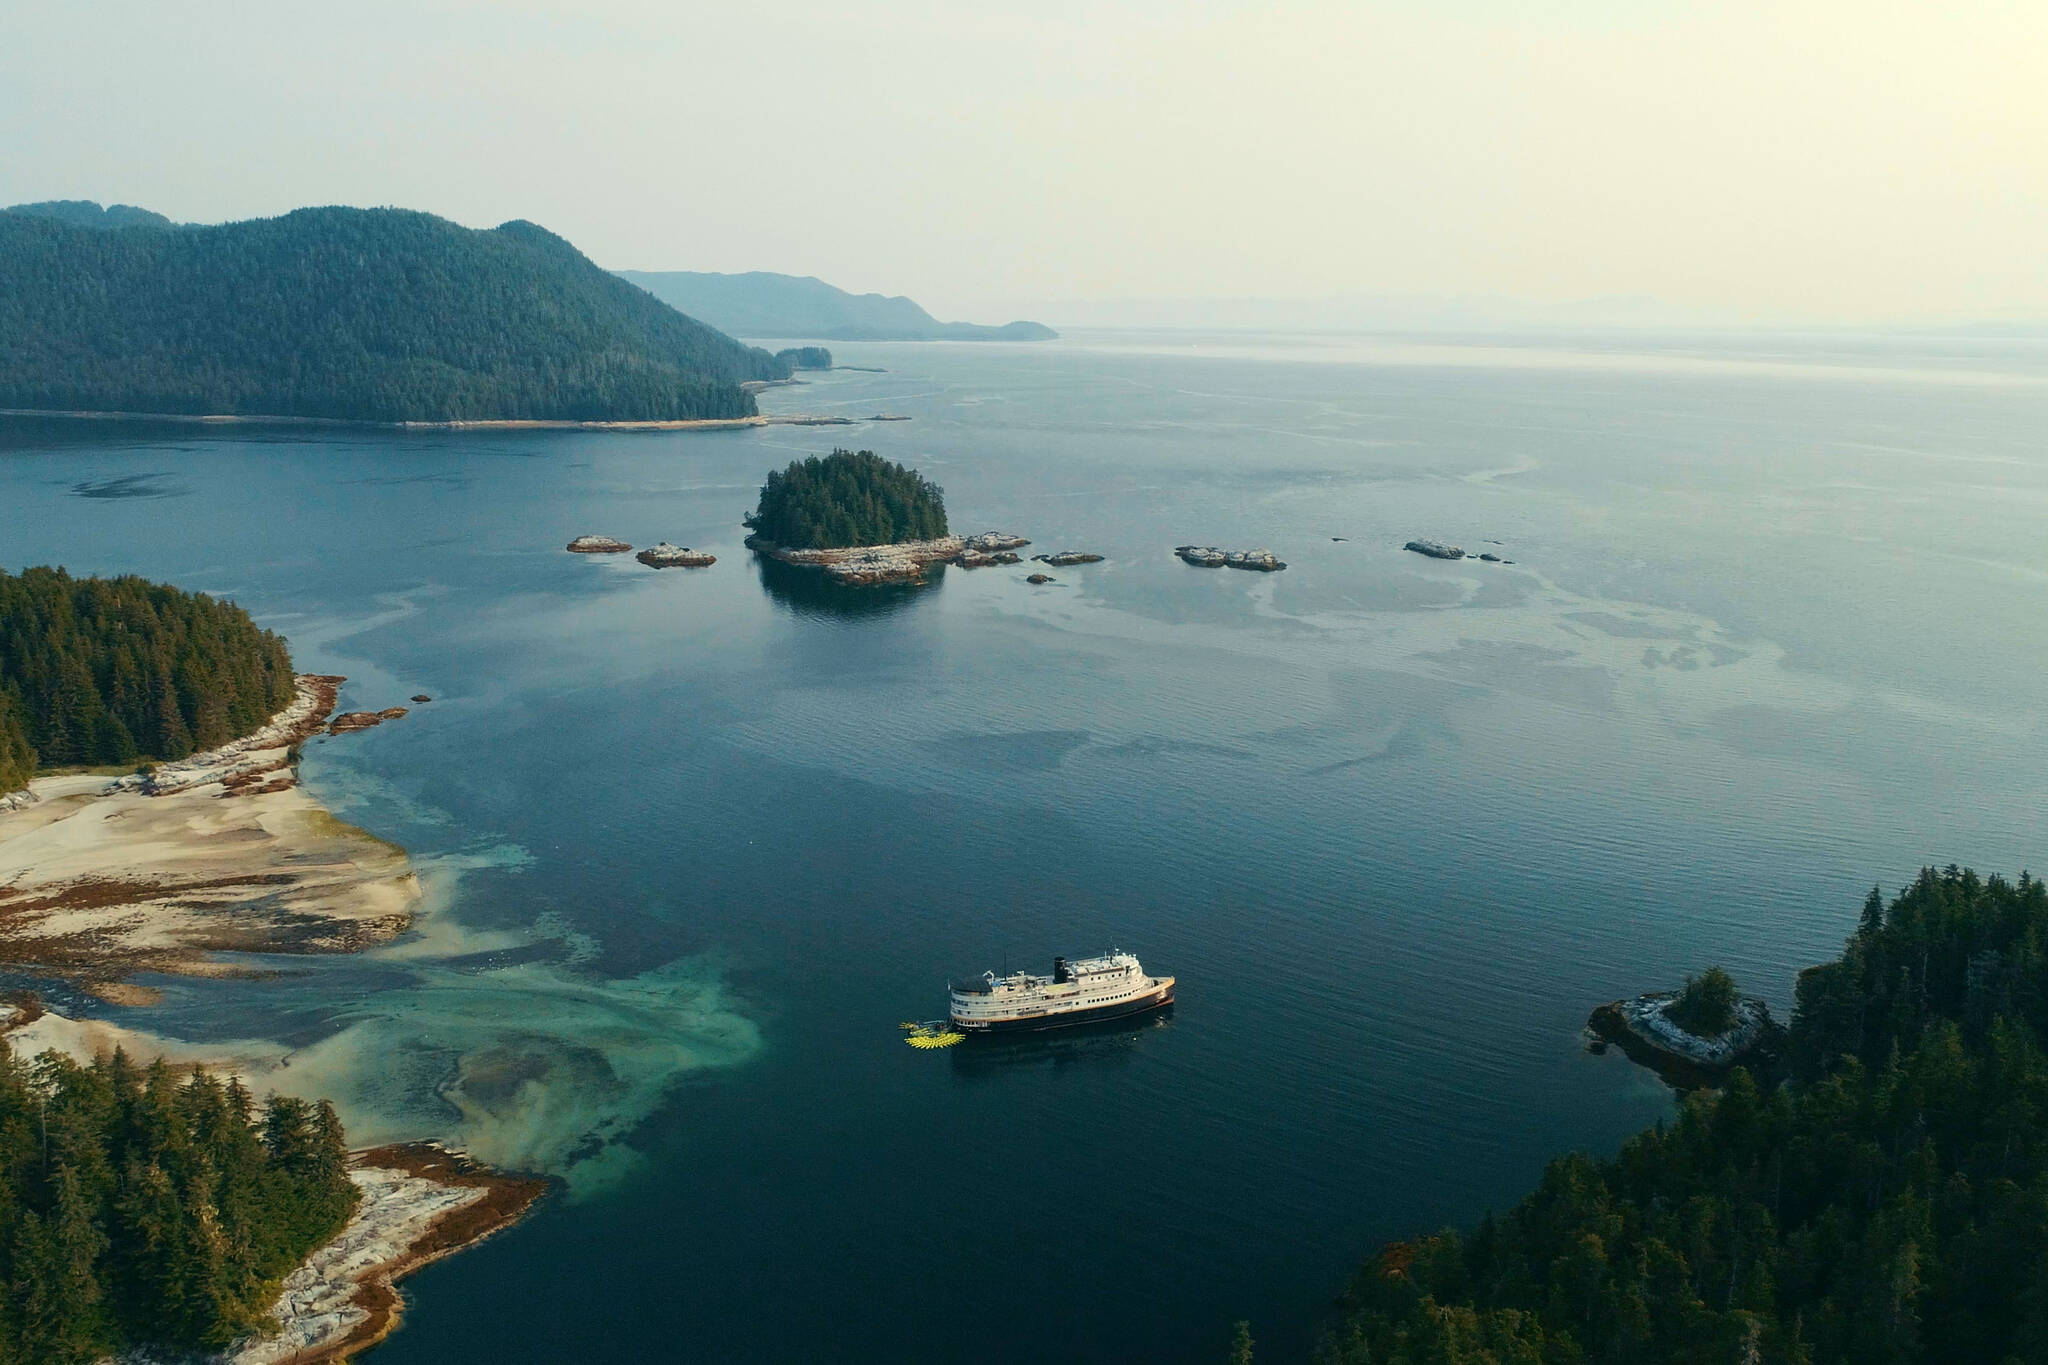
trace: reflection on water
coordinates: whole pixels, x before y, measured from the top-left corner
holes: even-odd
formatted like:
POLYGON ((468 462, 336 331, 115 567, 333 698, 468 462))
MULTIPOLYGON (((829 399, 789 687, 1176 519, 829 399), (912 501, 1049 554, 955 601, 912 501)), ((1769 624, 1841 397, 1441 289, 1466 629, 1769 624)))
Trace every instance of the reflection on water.
POLYGON ((762 585, 777 605, 797 617, 885 617, 902 611, 936 588, 944 576, 944 566, 932 566, 923 582, 858 586, 842 584, 820 570, 791 565, 767 556, 751 554, 762 585))
POLYGON ((955 1074, 964 1081, 991 1080, 1024 1069, 1128 1064, 1148 1039, 1173 1027, 1173 1006, 1168 1006, 1136 1020, 1110 1020, 1042 1033, 1002 1035, 973 1035, 947 1051, 955 1074))

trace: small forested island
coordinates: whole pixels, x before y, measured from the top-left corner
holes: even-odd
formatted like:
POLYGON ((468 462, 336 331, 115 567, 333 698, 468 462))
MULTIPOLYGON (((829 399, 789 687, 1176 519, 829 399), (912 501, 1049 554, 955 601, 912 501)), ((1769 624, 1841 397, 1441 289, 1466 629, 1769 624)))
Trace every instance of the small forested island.
MULTIPOLYGON (((1610 1161, 1572 1154, 1552 1162, 1535 1194, 1474 1229, 1388 1245, 1360 1269, 1347 1292, 1345 1317, 1317 1351, 1321 1365, 1583 1365, 1590 1361, 1781 1365, 2039 1362, 2048 1356, 2048 908, 2048 887, 2024 874, 2015 883, 1953 867, 1926 870, 1888 905, 1873 891, 1840 959, 1802 971, 1785 1051, 1787 1079, 1769 1087, 1737 1067, 1722 1087, 1685 1098, 1675 1121, 1637 1135, 1610 1161)), ((1710 1029, 1733 1016, 1732 991, 1716 982, 1683 1011, 1688 1028, 1710 1029)))
POLYGON ((856 452, 837 447, 827 456, 792 462, 786 469, 770 472, 762 488, 756 510, 742 520, 760 541, 785 549, 810 550, 873 546, 940 539, 949 535, 942 490, 916 472, 865 450, 856 452))
POLYGON ((755 511, 742 520, 752 532, 745 544, 756 553, 792 565, 819 570, 841 585, 870 585, 921 580, 932 564, 954 564, 964 568, 1018 564, 1015 550, 1031 543, 1024 537, 996 530, 965 537, 949 534, 942 490, 914 471, 868 452, 836 448, 830 455, 798 461, 768 475, 755 511))
POLYGON ((804 346, 780 350, 775 355, 776 361, 794 370, 829 370, 833 368, 833 358, 829 349, 821 346, 804 346))
POLYGON ((24 786, 38 766, 133 764, 141 759, 177 760, 253 731, 290 702, 297 688, 285 643, 233 604, 133 577, 76 579, 60 568, 43 567, 12 574, 0 569, 0 795, 24 786))
POLYGON ((161 1061, 140 1069, 118 1052, 82 1066, 51 1051, 31 1064, 0 1044, 0 1285, 0 1362, 89 1362, 133 1346, 215 1351, 267 1325, 284 1276, 343 1229, 358 1202, 341 1125, 331 1106, 278 1095, 260 1104, 234 1079, 224 1083, 202 1073, 176 1076, 161 1061))
POLYGON ((282 417, 394 423, 731 421, 756 417, 755 402, 742 383, 788 377, 789 365, 715 330, 595 265, 562 238, 523 220, 476 231, 425 213, 393 209, 307 208, 280 217, 210 226, 174 225, 138 210, 91 216, 94 204, 21 205, 0 215, 0 409, 53 412, 282 417))

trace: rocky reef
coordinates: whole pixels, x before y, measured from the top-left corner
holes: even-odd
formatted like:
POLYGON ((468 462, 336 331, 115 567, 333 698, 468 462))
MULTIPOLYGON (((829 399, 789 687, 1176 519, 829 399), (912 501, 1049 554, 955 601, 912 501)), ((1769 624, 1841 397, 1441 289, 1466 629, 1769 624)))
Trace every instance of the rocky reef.
POLYGON ((819 569, 841 584, 860 585, 915 581, 923 577, 927 569, 936 564, 956 564, 964 568, 1021 562, 1012 551, 1030 543, 1027 538, 1006 532, 992 531, 966 537, 950 536, 925 541, 833 549, 796 549, 780 546, 756 536, 745 541, 750 550, 788 564, 819 569))
POLYGON ((371 728, 389 720, 401 719, 409 713, 406 707, 393 706, 376 712, 362 711, 344 713, 335 717, 328 727, 328 734, 339 734, 371 728))
POLYGON ((604 554, 628 552, 633 548, 631 544, 611 537, 599 535, 581 535, 569 542, 566 547, 569 552, 587 554, 604 554))
POLYGON ((1105 556, 1088 552, 1072 551, 1064 551, 1051 554, 1039 554, 1032 557, 1035 562, 1041 562, 1053 567, 1064 567, 1089 563, 1101 562, 1105 556))
POLYGON ((1043 573, 1035 572, 1026 576, 1026 582, 1035 585, 1042 585, 1051 583, 1055 581, 1050 576, 1043 573))
POLYGON ((1213 547, 1185 545, 1174 548, 1174 553, 1186 562, 1199 567, 1226 567, 1263 572, 1274 572, 1283 570, 1288 566, 1269 550, 1261 548, 1235 551, 1228 551, 1213 547))
POLYGON ((635 557, 639 562, 656 568, 677 567, 693 568, 710 566, 716 562, 715 556, 708 553, 695 551, 687 547, 679 547, 664 541, 639 552, 635 557))
POLYGON ((1458 560, 1465 557, 1465 551, 1460 547, 1429 539, 1409 540, 1404 546, 1405 550, 1442 560, 1458 560))
POLYGON ((1684 1089, 1711 1087, 1738 1064, 1768 1071, 1775 1066, 1785 1029, 1772 1018, 1767 1002, 1757 997, 1741 997, 1733 1006, 1733 1024, 1723 1032, 1708 1038, 1689 1032, 1668 1016, 1669 1009, 1680 998, 1677 992, 1657 992, 1605 1004, 1593 1011, 1587 1023, 1598 1051, 1610 1044, 1620 1047, 1631 1060, 1654 1069, 1671 1085, 1684 1089))

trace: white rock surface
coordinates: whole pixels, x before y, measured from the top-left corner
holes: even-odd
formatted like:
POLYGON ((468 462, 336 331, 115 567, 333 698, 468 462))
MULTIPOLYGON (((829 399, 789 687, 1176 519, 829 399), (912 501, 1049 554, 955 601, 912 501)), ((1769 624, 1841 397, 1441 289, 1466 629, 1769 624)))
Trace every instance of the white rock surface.
POLYGON ((1667 1010, 1678 1000, 1675 994, 1659 993, 1620 1003, 1620 1011, 1629 1030, 1653 1046, 1697 1064, 1716 1067, 1728 1066, 1755 1044, 1770 1024, 1769 1008, 1763 1000, 1752 997, 1741 998, 1734 1007, 1735 1023, 1727 1032, 1714 1038, 1704 1038, 1686 1031, 1668 1017, 1667 1010))

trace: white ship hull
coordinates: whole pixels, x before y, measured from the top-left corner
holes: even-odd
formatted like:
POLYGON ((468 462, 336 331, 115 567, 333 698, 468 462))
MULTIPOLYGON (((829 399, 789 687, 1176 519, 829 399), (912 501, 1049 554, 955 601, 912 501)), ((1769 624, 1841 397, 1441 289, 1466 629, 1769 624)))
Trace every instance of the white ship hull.
POLYGON ((954 984, 948 1021, 955 1028, 967 1033, 1006 1033, 1049 1030, 1141 1015, 1173 1004, 1175 977, 1148 977, 1134 956, 1118 953, 1071 963, 1057 958, 1052 977, 1020 974, 999 978, 990 973, 977 980, 954 984))

